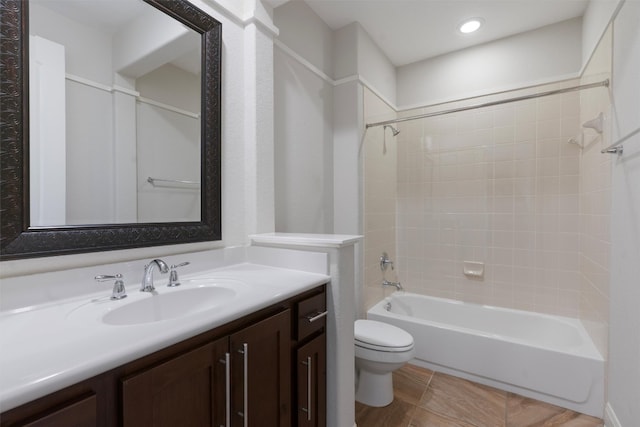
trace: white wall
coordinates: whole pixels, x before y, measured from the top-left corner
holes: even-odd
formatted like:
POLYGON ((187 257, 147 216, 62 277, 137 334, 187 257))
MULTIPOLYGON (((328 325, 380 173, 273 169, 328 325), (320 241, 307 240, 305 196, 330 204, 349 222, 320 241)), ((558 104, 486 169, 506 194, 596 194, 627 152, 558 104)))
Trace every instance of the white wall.
POLYGON ((278 46, 275 50, 274 61, 275 179, 275 227, 278 232, 333 233, 333 85, 330 77, 333 67, 332 31, 304 2, 290 2, 274 10, 274 23, 279 27, 278 46), (302 64, 300 60, 306 61, 315 71, 302 64))
POLYGON ((513 36, 401 67, 397 71, 397 103, 400 109, 426 105, 479 95, 577 76, 581 66, 581 19, 575 18, 570 20, 513 36))
POLYGON ((55 41, 65 46, 67 55, 66 72, 72 74, 80 76, 93 81, 110 85, 112 80, 111 45, 110 37, 90 26, 78 23, 37 4, 33 3, 29 5, 30 33, 55 41))
POLYGON ((275 178, 276 231, 288 232, 329 233, 333 230, 333 151, 332 147, 333 133, 332 109, 333 105, 333 85, 313 73, 279 49, 276 49, 274 58, 275 66, 275 178))
POLYGON ((333 75, 336 80, 352 77, 358 73, 358 57, 357 53, 358 47, 358 38, 359 24, 354 22, 335 31, 333 35, 334 55, 335 54, 333 75))
POLYGON ((328 76, 333 76, 334 59, 333 48, 333 32, 315 13, 307 4, 301 1, 290 1, 274 10, 273 20, 279 30, 278 41, 300 55, 328 76))
POLYGON ((89 224, 112 223, 114 218, 114 179, 113 118, 113 101, 111 93, 71 81, 67 81, 66 89, 67 103, 67 174, 66 178, 67 186, 66 200, 67 204, 67 224, 89 224))
MULTIPOLYGON (((640 304, 640 282, 638 271, 640 260, 640 135, 636 134, 624 144, 624 155, 613 160, 611 237, 612 241, 611 264, 609 374, 609 404, 617 419, 617 424, 608 420, 608 427, 630 427, 638 425, 640 418, 640 304)), ((640 2, 627 0, 614 21, 613 74, 613 140, 615 141, 640 127, 640 58, 640 32, 637 27, 640 20, 640 2)))
POLYGON ((274 22, 280 30, 275 58, 276 200, 276 230, 281 231, 362 233, 362 223, 359 206, 361 173, 360 130, 362 124, 362 85, 370 86, 382 98, 392 105, 395 101, 395 68, 357 22, 333 32, 304 2, 290 2, 274 9, 274 22))
POLYGON ((29 79, 30 83, 29 92, 30 124, 29 135, 30 140, 29 157, 30 189, 29 193, 30 213, 30 224, 38 226, 57 225, 66 224, 66 154, 65 69, 65 50, 64 46, 38 36, 29 36, 29 79))
POLYGON ((362 233, 360 200, 361 164, 360 137, 362 124, 362 86, 367 86, 390 105, 395 103, 395 68, 358 22, 350 24, 336 31, 331 30, 305 2, 287 2, 274 10, 274 22, 280 30, 275 58, 276 204, 276 230, 281 231, 362 233))
POLYGON ((137 89, 142 97, 179 109, 181 112, 163 108, 144 102, 136 102, 137 162, 136 166, 138 195, 137 208, 139 222, 191 221, 200 221, 200 185, 164 184, 153 185, 146 181, 148 177, 170 180, 200 182, 201 177, 199 165, 201 157, 200 118, 194 116, 200 113, 200 76, 186 71, 171 64, 167 64, 135 80, 137 89))
POLYGON ((582 65, 586 66, 599 41, 609 24, 615 12, 625 0, 591 0, 583 16, 582 39, 582 65))
POLYGON ((334 92, 334 105, 333 109, 334 133, 334 232, 340 234, 362 234, 363 227, 362 202, 362 162, 361 139, 363 132, 363 87, 357 82, 351 82, 338 86, 334 92))
POLYGON ((174 60, 191 51, 199 46, 200 35, 153 7, 145 8, 145 12, 119 29, 113 36, 113 71, 131 77, 138 77, 146 74, 165 64, 174 60))
POLYGON ((357 41, 357 74, 371 87, 388 103, 392 105, 396 105, 396 69, 395 67, 376 44, 362 26, 358 24, 357 41))
POLYGON ((339 29, 334 32, 334 76, 337 84, 355 79, 367 87, 388 104, 395 106, 396 102, 396 68, 377 45, 361 25, 356 21, 339 29))
MULTIPOLYGON (((113 113, 111 93, 70 80, 66 80, 66 156, 66 224, 111 223, 114 219, 114 160, 112 143, 113 139, 112 117, 113 113)), ((35 3, 30 9, 30 33, 37 35, 65 46, 65 57, 66 73, 84 78, 101 84, 110 85, 112 80, 111 42, 108 34, 53 12, 35 3)))

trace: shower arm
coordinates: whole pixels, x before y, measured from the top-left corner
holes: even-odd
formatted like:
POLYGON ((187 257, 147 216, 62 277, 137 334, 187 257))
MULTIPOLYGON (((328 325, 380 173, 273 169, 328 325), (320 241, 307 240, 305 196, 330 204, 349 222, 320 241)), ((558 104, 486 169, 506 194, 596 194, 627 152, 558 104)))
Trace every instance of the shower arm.
POLYGON ((398 135, 401 132, 393 126, 389 124, 383 126, 383 129, 390 128, 394 137, 398 135))

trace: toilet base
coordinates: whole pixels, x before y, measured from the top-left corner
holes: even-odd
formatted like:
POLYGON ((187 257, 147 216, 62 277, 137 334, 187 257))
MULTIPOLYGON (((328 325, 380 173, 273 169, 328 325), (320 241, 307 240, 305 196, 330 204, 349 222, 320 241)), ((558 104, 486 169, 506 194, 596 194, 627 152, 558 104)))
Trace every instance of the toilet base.
POLYGON ((383 407, 389 405, 393 400, 393 381, 391 372, 381 374, 369 372, 361 369, 359 375, 357 388, 355 396, 356 401, 369 406, 376 407, 383 407))

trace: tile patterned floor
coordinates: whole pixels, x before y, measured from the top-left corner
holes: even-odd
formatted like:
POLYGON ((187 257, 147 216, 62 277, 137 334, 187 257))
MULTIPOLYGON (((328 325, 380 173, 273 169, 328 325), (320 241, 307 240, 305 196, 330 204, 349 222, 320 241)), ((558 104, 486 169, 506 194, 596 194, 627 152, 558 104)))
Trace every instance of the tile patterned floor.
POLYGON ((394 373, 394 401, 385 408, 373 408, 356 402, 356 420, 358 427, 603 427, 602 420, 574 412, 566 409, 472 382, 412 365, 406 365, 394 373))

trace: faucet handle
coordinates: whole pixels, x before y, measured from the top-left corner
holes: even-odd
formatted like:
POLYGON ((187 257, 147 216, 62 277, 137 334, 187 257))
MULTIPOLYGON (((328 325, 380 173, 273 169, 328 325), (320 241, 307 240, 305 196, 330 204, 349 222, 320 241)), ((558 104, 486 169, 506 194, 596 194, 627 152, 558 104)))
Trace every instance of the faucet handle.
POLYGON ((170 270, 170 275, 169 282, 167 286, 171 287, 175 287, 180 286, 181 283, 179 282, 178 275, 176 269, 190 264, 190 262, 185 262, 175 265, 171 265, 170 270))
POLYGON ((379 259, 381 271, 384 273, 387 269, 390 266, 393 271, 394 269, 394 264, 387 253, 388 252, 383 252, 379 259))
POLYGON ((94 277, 94 280, 101 282, 112 280, 114 280, 114 285, 111 297, 112 300, 118 300, 123 299, 127 297, 126 290, 124 284, 123 275, 119 273, 114 275, 98 275, 94 277))

